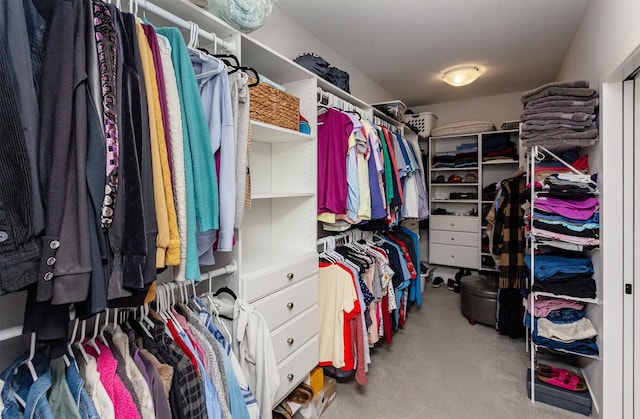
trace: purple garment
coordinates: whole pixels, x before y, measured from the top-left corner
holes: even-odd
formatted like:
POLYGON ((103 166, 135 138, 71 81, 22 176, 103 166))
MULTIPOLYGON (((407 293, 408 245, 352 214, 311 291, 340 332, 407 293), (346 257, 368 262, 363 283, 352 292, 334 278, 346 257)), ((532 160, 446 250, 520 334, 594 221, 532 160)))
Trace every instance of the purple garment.
POLYGON ((376 151, 372 143, 371 138, 368 138, 371 154, 368 159, 369 171, 369 179, 371 195, 371 219, 382 219, 386 218, 386 211, 384 203, 384 199, 380 185, 378 173, 375 159, 373 154, 377 152, 376 151))
POLYGON ((543 210, 544 211, 561 215, 568 218, 578 220, 586 220, 593 216, 599 209, 599 203, 597 198, 591 197, 581 201, 566 200, 552 197, 548 197, 544 200, 539 198, 534 200, 534 208, 543 210))
POLYGON ((143 29, 148 43, 151 50, 156 74, 156 82, 158 89, 158 94, 161 112, 161 117, 164 130, 165 141, 168 152, 167 155, 170 174, 172 172, 172 160, 171 145, 168 114, 168 110, 166 90, 164 78, 164 72, 162 64, 161 52, 159 48, 157 37, 155 30, 152 25, 142 24, 143 29))
POLYGON ((325 113, 318 115, 318 214, 324 213, 345 214, 347 210, 347 183, 346 162, 348 147, 348 140, 353 131, 353 123, 347 115, 333 109, 328 109, 325 113))

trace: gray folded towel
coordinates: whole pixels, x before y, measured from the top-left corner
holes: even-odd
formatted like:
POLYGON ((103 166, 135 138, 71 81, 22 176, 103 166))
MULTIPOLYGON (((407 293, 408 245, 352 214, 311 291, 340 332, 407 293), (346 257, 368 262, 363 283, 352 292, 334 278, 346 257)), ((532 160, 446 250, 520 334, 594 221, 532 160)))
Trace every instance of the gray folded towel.
POLYGON ((579 97, 590 98, 597 93, 595 90, 590 88, 582 88, 560 87, 550 87, 532 96, 529 96, 525 98, 521 98, 521 101, 526 104, 527 102, 551 96, 565 95, 569 95, 579 97))
POLYGON ((570 138, 561 138, 552 136, 548 138, 540 138, 527 140, 523 139, 520 144, 525 148, 528 149, 536 145, 546 147, 552 149, 561 149, 565 150, 576 147, 586 147, 596 144, 599 138, 574 139, 570 138))
POLYGON ((536 119, 533 115, 538 115, 550 113, 568 113, 572 114, 575 113, 594 114, 595 110, 595 106, 588 106, 578 107, 566 106, 562 107, 558 106, 559 107, 549 107, 530 109, 526 109, 521 113, 520 118, 521 120, 532 119, 536 119))
POLYGON ((595 114, 591 113, 577 112, 535 112, 531 113, 531 112, 526 111, 521 114, 520 120, 524 121, 535 120, 566 120, 578 122, 589 120, 593 120, 595 118, 595 114))
POLYGON ((571 139, 587 139, 598 138, 598 127, 593 127, 586 130, 576 130, 568 128, 559 128, 555 130, 545 131, 523 131, 521 137, 523 139, 543 139, 548 138, 571 139))
POLYGON ((531 99, 531 97, 535 96, 549 88, 589 88, 589 82, 584 80, 579 80, 577 81, 567 81, 551 82, 540 86, 534 89, 524 92, 521 96, 521 100, 523 103, 531 99))
POLYGON ((569 121, 554 120, 548 121, 527 121, 522 124, 522 132, 531 131, 547 131, 559 128, 567 128, 572 129, 579 130, 593 126, 593 121, 591 120, 579 122, 569 121))
POLYGON ((551 107, 561 107, 572 106, 581 107, 592 106, 597 107, 599 103, 598 95, 597 94, 592 98, 585 100, 586 98, 571 96, 562 96, 562 95, 546 97, 541 99, 530 101, 523 107, 527 110, 532 109, 551 107))

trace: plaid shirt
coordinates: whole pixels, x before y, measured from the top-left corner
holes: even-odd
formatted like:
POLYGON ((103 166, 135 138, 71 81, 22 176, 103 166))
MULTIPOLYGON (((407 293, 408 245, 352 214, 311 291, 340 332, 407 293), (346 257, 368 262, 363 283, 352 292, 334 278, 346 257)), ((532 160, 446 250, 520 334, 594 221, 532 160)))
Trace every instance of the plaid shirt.
POLYGON ((521 205, 521 198, 526 190, 525 175, 503 180, 501 184, 502 193, 499 200, 494 233, 494 254, 500 254, 500 267, 499 288, 521 288, 526 287, 527 270, 524 261, 525 238, 524 233, 524 211, 521 205))
POLYGON ((202 381, 193 365, 189 359, 180 349, 174 341, 165 333, 164 324, 154 321, 154 328, 152 334, 160 350, 164 352, 163 356, 174 368, 174 372, 172 381, 170 398, 176 402, 171 405, 172 412, 176 418, 193 419, 200 418, 204 419, 207 418, 207 414, 204 389, 202 381))

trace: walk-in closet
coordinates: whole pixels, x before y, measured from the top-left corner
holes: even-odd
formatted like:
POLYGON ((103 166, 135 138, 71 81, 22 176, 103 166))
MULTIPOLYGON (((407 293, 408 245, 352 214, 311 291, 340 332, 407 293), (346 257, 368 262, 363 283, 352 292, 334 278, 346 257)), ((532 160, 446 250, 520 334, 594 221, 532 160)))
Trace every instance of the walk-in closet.
POLYGON ((640 42, 640 2, 621 0, 513 1, 421 0, 0 0, 0 190, 0 418, 182 419, 452 418, 640 418, 639 220, 638 153, 640 42))

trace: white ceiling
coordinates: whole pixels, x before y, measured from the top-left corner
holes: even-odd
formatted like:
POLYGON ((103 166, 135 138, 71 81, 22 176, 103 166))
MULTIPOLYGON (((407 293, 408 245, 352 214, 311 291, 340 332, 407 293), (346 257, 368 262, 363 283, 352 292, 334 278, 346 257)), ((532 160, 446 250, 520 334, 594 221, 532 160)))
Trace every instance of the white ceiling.
POLYGON ((279 0, 276 7, 301 25, 381 86, 411 107, 527 90, 553 80, 572 40, 589 0, 279 0), (440 78, 444 69, 463 64, 476 64, 485 72, 473 85, 457 88, 446 85, 440 78))

